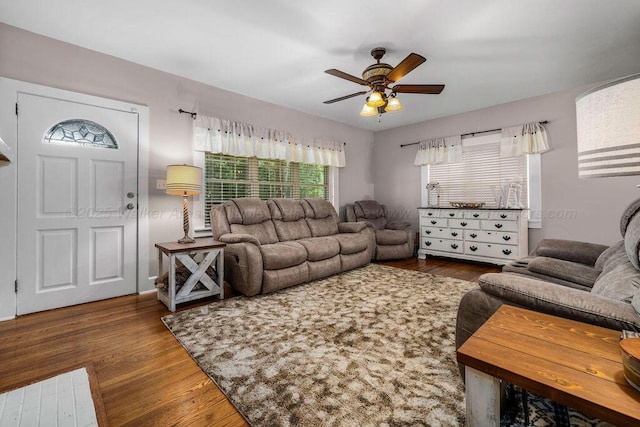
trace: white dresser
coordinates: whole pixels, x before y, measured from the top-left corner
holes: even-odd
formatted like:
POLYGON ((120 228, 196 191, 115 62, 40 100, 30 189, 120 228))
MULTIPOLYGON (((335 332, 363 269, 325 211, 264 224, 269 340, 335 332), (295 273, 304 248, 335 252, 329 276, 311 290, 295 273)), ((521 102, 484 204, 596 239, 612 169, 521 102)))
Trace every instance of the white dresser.
POLYGON ((427 255, 436 255, 484 262, 503 265, 512 260, 521 258, 526 256, 528 252, 528 221, 524 210, 516 209, 477 209, 455 208, 419 208, 420 222, 420 244, 418 254, 420 258, 425 259, 427 255))

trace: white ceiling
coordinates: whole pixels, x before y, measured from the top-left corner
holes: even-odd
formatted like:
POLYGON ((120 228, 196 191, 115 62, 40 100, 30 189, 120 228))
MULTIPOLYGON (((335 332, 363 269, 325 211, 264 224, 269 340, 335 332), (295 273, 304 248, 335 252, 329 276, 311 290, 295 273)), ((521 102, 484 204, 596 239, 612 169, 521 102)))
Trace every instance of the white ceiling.
POLYGON ((370 130, 381 130, 624 76, 640 72, 640 0, 359 0, 245 0, 225 1, 203 0, 0 0, 0 21, 24 29, 248 96, 370 130), (388 48, 383 61, 395 66, 412 51, 425 56, 428 60, 400 81, 404 84, 446 84, 441 95, 400 94, 405 110, 380 117, 359 117, 364 95, 326 106, 322 101, 360 91, 362 86, 325 74, 324 70, 334 68, 359 77, 363 69, 374 62, 368 52, 377 45, 388 48))

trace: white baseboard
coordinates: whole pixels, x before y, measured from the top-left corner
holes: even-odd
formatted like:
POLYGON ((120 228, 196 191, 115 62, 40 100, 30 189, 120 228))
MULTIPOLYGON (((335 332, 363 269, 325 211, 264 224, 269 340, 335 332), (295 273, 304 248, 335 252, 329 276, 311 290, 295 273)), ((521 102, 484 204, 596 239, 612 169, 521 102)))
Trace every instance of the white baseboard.
POLYGON ((12 316, 8 317, 0 318, 0 322, 4 321, 13 320, 17 317, 15 316, 12 316))

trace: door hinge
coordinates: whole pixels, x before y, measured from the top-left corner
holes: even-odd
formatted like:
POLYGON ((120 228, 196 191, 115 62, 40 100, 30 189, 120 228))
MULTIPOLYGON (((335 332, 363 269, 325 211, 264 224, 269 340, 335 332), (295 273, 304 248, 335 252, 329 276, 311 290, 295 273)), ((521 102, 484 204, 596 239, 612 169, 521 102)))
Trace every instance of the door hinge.
POLYGON ((17 102, 16 101, 15 108, 15 113, 17 117, 19 112, 19 107, 17 102))
POLYGON ((15 293, 19 292, 18 291, 18 280, 16 279, 14 283, 15 289, 15 293))

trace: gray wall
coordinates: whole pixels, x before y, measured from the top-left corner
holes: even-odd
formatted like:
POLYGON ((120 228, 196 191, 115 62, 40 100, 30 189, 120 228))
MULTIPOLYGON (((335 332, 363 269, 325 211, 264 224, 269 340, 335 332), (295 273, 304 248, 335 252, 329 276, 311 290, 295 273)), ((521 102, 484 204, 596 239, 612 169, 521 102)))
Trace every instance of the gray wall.
POLYGON ((535 121, 550 120, 546 126, 551 150, 542 154, 542 229, 530 229, 529 240, 532 247, 541 238, 563 238, 610 244, 621 239, 618 224, 621 213, 630 202, 640 196, 640 191, 635 187, 640 181, 637 177, 625 177, 594 179, 579 179, 577 169, 577 151, 575 105, 575 96, 598 83, 592 85, 428 121, 408 126, 374 133, 374 154, 372 162, 376 199, 405 214, 405 219, 412 222, 417 232, 417 215, 414 209, 421 205, 420 190, 420 167, 413 166, 417 146, 399 148, 400 144, 415 142, 425 139, 485 130, 535 121))
MULTIPOLYGON (((373 183, 370 174, 370 155, 373 143, 373 133, 329 120, 288 109, 206 85, 22 30, 0 23, 0 76, 4 77, 148 106, 150 119, 149 179, 150 229, 150 275, 156 275, 156 258, 152 243, 174 240, 181 236, 181 221, 170 213, 181 212, 181 200, 154 188, 156 179, 164 179, 166 165, 178 162, 192 163, 191 136, 192 122, 189 116, 177 113, 177 109, 196 110, 203 114, 246 122, 260 126, 287 130, 302 136, 327 138, 346 142, 347 167, 340 169, 340 203, 373 196, 373 183)), ((0 253, 13 254, 13 259, 4 258, 0 260, 0 291, 10 288, 12 293, 15 274, 15 240, 11 231, 15 228, 14 218, 2 215, 0 253)), ((0 198, 3 202, 2 211, 15 211, 15 188, 0 187, 0 198)), ((0 319, 14 314, 14 307, 3 307, 0 300, 0 319)), ((15 165, 3 166, 3 173, 15 173, 15 165)), ((6 141, 14 149, 16 141, 6 141)))

